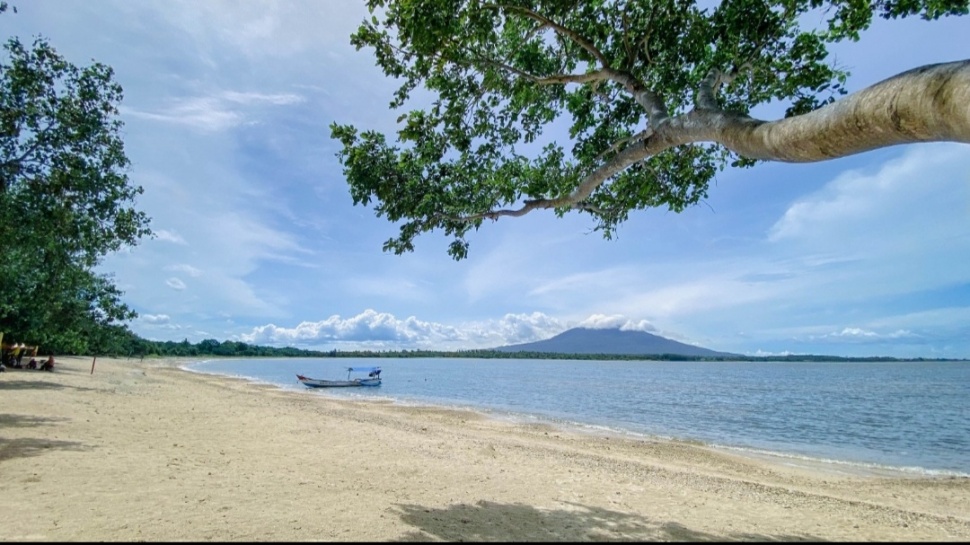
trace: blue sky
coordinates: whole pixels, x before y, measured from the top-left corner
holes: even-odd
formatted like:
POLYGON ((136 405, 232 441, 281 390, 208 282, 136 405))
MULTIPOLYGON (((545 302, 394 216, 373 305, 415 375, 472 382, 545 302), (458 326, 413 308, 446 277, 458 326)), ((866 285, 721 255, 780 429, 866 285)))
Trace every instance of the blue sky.
MULTIPOLYGON (((813 165, 770 164, 720 173, 705 202, 682 213, 653 210, 633 215, 611 242, 594 233, 589 217, 537 213, 487 224, 470 236, 470 258, 457 263, 445 254, 448 240, 436 234, 419 237, 415 253, 397 257, 380 249, 398 229, 366 208, 353 206, 327 126, 334 121, 393 133, 399 113, 387 108, 397 84, 376 69, 370 50, 355 51, 348 38, 367 14, 363 1, 34 0, 15 2, 20 13, 0 15, 0 32, 26 40, 41 34, 75 65, 98 61, 112 66, 125 92, 122 113, 131 180, 145 189, 138 206, 150 216, 156 236, 103 262, 140 317, 129 325, 137 334, 153 340, 235 340, 268 345, 326 349, 470 349, 541 340, 575 326, 633 328, 717 350, 756 355, 796 353, 910 357, 970 357, 970 146, 944 143, 894 147, 813 165)), ((851 70, 850 92, 921 64, 970 58, 970 17, 936 21, 880 21, 858 41, 833 48, 836 62, 851 70)), ((776 117, 781 108, 766 106, 760 115, 776 117)))

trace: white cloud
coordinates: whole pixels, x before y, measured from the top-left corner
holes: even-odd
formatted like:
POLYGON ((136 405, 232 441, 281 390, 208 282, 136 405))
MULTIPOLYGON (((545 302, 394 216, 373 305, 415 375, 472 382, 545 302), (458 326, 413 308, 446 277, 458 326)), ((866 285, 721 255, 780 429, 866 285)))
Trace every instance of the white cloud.
POLYGON ((897 251, 932 239, 970 233, 965 217, 970 209, 970 185, 967 173, 970 169, 970 160, 965 145, 935 144, 911 148, 900 158, 890 161, 873 173, 852 170, 844 173, 818 191, 800 199, 790 206, 783 216, 769 231, 767 240, 777 243, 807 245, 814 247, 841 248, 865 255, 875 252, 897 251))
POLYGON ((275 94, 247 93, 228 91, 221 94, 225 100, 246 105, 262 103, 268 103, 274 105, 289 105, 304 102, 305 98, 299 95, 288 93, 275 94))
POLYGON ((282 94, 266 94, 251 92, 226 91, 207 96, 201 96, 172 99, 169 107, 156 111, 144 111, 128 107, 121 107, 122 114, 150 120, 184 125, 207 132, 221 131, 254 121, 254 117, 250 107, 266 104, 273 106, 284 106, 303 102, 304 98, 298 95, 286 93, 282 94))
POLYGON ((169 315, 160 314, 156 315, 150 314, 143 314, 139 316, 139 320, 149 324, 164 324, 169 323, 170 319, 169 315))
POLYGON ((185 245, 186 242, 182 236, 172 231, 163 229, 153 230, 157 240, 171 242, 176 244, 185 245))
POLYGON ((407 345, 454 337, 457 333, 453 328, 419 320, 413 317, 401 320, 388 313, 381 313, 368 309, 356 316, 344 319, 337 315, 315 322, 303 322, 292 328, 278 327, 274 323, 254 328, 251 333, 240 336, 247 342, 277 344, 315 345, 337 341, 351 341, 365 343, 371 341, 393 341, 407 345))
POLYGON ((250 0, 243 2, 232 0, 209 0, 202 2, 191 0, 175 0, 154 5, 158 16, 166 19, 192 38, 197 46, 207 51, 227 48, 253 59, 269 58, 292 55, 313 49, 334 48, 353 50, 349 42, 348 29, 359 23, 367 12, 364 4, 355 2, 299 2, 272 0, 250 0))
POLYGON ((653 324, 646 320, 627 320, 620 327, 621 330, 626 331, 631 331, 654 332, 658 331, 653 324))
POLYGON ((868 341, 892 339, 907 338, 914 337, 913 333, 905 330, 901 330, 885 333, 880 333, 856 327, 847 327, 839 331, 830 333, 816 337, 821 339, 830 338, 836 338, 846 340, 863 340, 868 341))
POLYGON ((185 125, 205 131, 220 131, 242 124, 243 117, 240 113, 226 109, 223 103, 210 97, 181 99, 175 104, 159 112, 140 111, 132 108, 124 107, 120 109, 122 114, 154 121, 158 121, 185 125))
POLYGON ((592 329, 619 329, 625 331, 655 332, 656 328, 647 320, 631 320, 621 315, 610 315, 594 314, 589 317, 578 324, 577 327, 592 329))
POLYGON ((498 320, 490 320, 483 322, 468 323, 461 326, 468 340, 472 342, 474 347, 485 347, 489 348, 511 344, 516 344, 546 339, 560 333, 567 328, 565 324, 559 320, 540 312, 526 313, 508 313, 498 320))
POLYGON ((767 249, 775 253, 796 276, 792 284, 807 290, 803 305, 821 301, 857 300, 890 297, 948 288, 966 283, 970 277, 970 260, 957 257, 970 254, 970 176, 970 156, 965 145, 930 144, 911 148, 872 174, 856 170, 839 176, 818 191, 794 202, 769 231, 767 249))
POLYGON ((610 307, 614 311, 629 315, 649 315, 653 320, 668 319, 678 316, 686 316, 725 310, 762 301, 777 293, 781 287, 779 283, 754 283, 742 282, 735 279, 738 263, 723 263, 721 267, 708 267, 718 272, 710 273, 703 271, 684 271, 681 280, 671 279, 655 288, 651 287, 643 288, 612 301, 610 307))
POLYGON ((180 272, 184 273, 192 277, 196 278, 202 276, 202 271, 197 268, 190 265, 184 264, 178 264, 165 267, 165 270, 180 272))
POLYGON ((206 236, 212 245, 229 244, 225 251, 221 252, 224 259, 230 259, 234 262, 246 262, 255 259, 270 259, 288 262, 299 261, 302 256, 309 255, 314 251, 302 246, 298 239, 299 233, 285 231, 274 227, 263 219, 249 215, 242 209, 233 210, 212 211, 212 221, 205 224, 206 236))
POLYGON ((175 290, 181 291, 186 289, 185 283, 180 279, 176 277, 172 277, 164 281, 166 285, 175 290))
POLYGON ((318 322, 303 322, 291 328, 270 324, 256 327, 249 333, 240 335, 240 339, 249 343, 280 345, 329 346, 336 344, 349 349, 356 347, 378 349, 385 347, 438 349, 443 350, 479 348, 487 348, 545 339, 561 332, 566 328, 561 322, 542 313, 520 314, 507 314, 499 320, 466 323, 459 326, 452 326, 420 320, 412 316, 402 320, 390 314, 368 309, 357 315, 346 319, 336 314, 318 322))
POLYGON ((626 267, 609 267, 601 270, 586 271, 548 279, 538 284, 529 291, 529 295, 551 295, 575 292, 584 290, 599 291, 607 287, 627 285, 636 278, 636 272, 626 267))

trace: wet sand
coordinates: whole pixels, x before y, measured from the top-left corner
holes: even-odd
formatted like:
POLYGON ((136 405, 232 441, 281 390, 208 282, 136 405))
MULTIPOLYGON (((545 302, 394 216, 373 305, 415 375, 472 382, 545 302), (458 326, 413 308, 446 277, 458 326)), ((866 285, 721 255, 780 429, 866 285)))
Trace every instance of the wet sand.
POLYGON ((711 540, 970 541, 970 478, 863 475, 724 452, 691 443, 592 435, 553 428, 500 421, 469 411, 398 405, 390 402, 336 400, 307 391, 286 391, 241 380, 187 372, 176 366, 189 360, 98 359, 92 375, 90 358, 59 358, 55 373, 14 369, 0 375, 0 539, 7 541, 101 541, 160 540, 279 541, 570 541, 633 540, 700 541, 711 540))

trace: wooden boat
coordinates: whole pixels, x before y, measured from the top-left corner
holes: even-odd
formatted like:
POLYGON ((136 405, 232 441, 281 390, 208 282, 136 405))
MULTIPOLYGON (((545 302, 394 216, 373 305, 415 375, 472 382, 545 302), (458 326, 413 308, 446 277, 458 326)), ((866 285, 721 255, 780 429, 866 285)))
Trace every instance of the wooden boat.
POLYGON ((381 386, 381 380, 380 375, 381 371, 380 367, 359 368, 348 368, 348 376, 347 380, 330 380, 314 379, 298 374, 296 375, 299 382, 310 388, 347 387, 370 386, 381 386), (367 373, 367 378, 350 378, 353 372, 367 373))

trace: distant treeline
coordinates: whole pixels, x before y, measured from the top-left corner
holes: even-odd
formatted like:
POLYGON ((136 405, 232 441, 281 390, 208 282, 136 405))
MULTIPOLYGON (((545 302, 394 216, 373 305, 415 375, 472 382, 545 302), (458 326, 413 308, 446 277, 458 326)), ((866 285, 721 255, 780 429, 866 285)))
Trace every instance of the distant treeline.
POLYGON ((271 347, 235 341, 222 341, 207 339, 194 344, 184 340, 180 342, 168 341, 161 342, 143 339, 132 333, 116 339, 103 353, 87 355, 100 355, 122 357, 188 357, 207 356, 230 357, 322 357, 345 358, 449 358, 592 360, 650 361, 742 361, 765 362, 881 362, 904 361, 964 361, 957 359, 903 358, 881 357, 846 357, 819 355, 753 356, 736 355, 719 357, 691 356, 672 354, 646 354, 640 355, 618 354, 571 354, 528 351, 470 350, 446 351, 420 350, 396 350, 380 351, 362 350, 344 351, 332 350, 326 351, 301 349, 290 347, 271 347))

